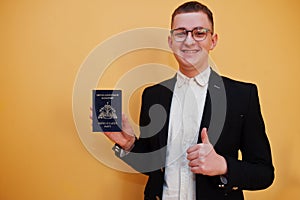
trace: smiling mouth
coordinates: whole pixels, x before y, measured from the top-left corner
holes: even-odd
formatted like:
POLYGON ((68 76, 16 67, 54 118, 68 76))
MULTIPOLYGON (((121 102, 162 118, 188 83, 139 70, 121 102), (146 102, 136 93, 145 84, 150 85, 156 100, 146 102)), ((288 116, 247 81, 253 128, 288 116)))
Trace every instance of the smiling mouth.
POLYGON ((196 53, 200 52, 198 51, 200 50, 182 50, 183 53, 191 54, 196 53))

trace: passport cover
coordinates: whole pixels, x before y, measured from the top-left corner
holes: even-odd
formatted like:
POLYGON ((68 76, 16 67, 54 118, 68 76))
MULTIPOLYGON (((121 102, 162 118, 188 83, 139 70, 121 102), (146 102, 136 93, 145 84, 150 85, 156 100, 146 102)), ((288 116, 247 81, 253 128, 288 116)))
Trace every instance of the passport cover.
POLYGON ((93 95, 93 132, 120 132, 122 129, 122 91, 120 90, 93 90, 92 97, 93 95))

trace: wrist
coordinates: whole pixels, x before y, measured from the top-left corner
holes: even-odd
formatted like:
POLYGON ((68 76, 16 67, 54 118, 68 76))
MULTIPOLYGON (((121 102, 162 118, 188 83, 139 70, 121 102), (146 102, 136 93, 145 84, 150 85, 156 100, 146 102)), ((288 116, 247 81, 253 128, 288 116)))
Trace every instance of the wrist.
POLYGON ((132 137, 134 138, 127 143, 127 144, 122 147, 125 151, 131 151, 134 145, 135 139, 135 137, 132 137))

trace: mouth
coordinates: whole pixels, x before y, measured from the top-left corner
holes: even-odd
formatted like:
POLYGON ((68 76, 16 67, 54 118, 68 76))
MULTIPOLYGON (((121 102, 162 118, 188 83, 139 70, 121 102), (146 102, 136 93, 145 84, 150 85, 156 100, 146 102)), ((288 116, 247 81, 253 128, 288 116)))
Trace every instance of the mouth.
POLYGON ((199 52, 201 50, 181 50, 183 53, 188 54, 194 54, 199 52))

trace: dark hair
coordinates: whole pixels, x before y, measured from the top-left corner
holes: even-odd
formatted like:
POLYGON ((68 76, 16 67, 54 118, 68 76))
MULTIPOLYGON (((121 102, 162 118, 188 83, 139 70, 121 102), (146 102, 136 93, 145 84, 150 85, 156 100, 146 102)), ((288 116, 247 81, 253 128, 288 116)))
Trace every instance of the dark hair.
POLYGON ((175 10, 172 15, 171 24, 171 28, 173 25, 173 21, 176 15, 183 13, 200 12, 202 12, 206 14, 208 18, 211 23, 212 27, 212 33, 214 30, 214 26, 213 15, 210 9, 206 6, 196 1, 189 1, 191 2, 187 2, 181 5, 177 8, 175 10))

